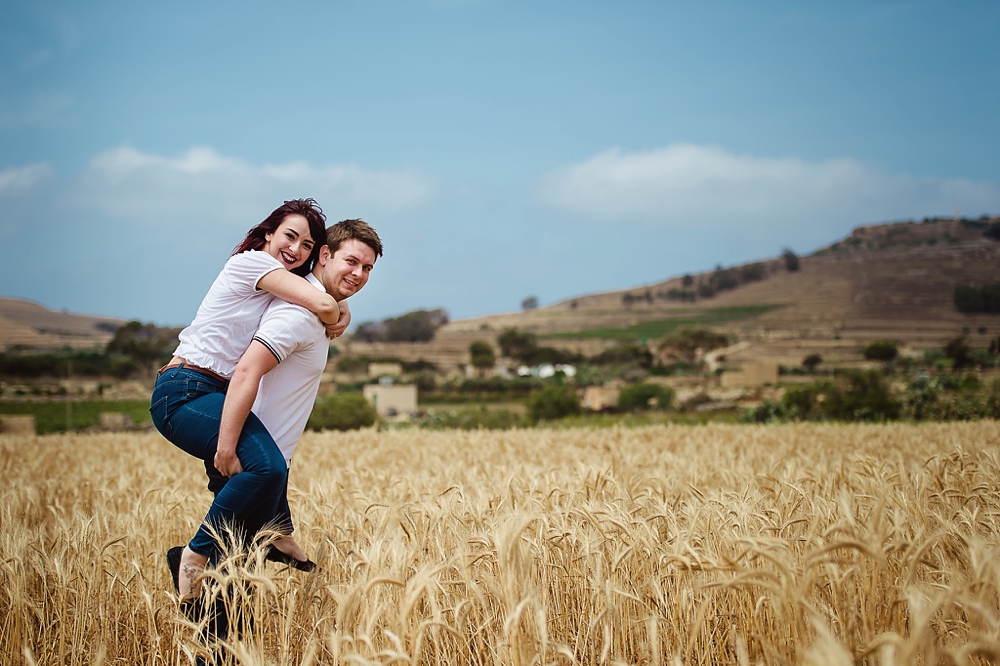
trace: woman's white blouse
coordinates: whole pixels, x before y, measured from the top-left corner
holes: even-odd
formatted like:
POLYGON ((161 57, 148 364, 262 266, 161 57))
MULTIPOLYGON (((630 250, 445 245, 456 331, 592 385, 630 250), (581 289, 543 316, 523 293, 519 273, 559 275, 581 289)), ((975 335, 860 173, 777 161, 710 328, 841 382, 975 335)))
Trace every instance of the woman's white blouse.
POLYGON ((240 358, 247 349, 272 298, 272 294, 257 287, 259 280, 270 271, 284 268, 281 263, 267 252, 250 250, 233 256, 228 261, 199 306, 194 321, 179 334, 180 343, 174 354, 194 365, 209 369, 226 378, 231 377, 240 358))

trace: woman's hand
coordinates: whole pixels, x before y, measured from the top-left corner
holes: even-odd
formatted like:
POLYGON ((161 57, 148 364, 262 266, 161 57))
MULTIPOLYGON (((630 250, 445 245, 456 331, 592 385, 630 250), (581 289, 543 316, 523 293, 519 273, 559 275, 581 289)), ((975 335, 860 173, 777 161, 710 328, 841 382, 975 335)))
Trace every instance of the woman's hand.
POLYGON ((243 471, 242 466, 234 450, 230 451, 226 450, 217 450, 213 463, 216 469, 225 477, 230 478, 243 471))
POLYGON ((340 315, 336 324, 326 324, 326 333, 328 338, 333 339, 341 336, 345 332, 351 321, 351 314, 346 299, 338 303, 340 315))

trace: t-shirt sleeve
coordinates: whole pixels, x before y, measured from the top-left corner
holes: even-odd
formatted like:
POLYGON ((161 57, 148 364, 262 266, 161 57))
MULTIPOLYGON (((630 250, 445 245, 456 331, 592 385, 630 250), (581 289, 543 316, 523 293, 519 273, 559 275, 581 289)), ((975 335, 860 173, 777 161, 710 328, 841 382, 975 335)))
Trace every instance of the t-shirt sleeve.
POLYGON ((309 330, 311 321, 315 316, 305 308, 275 300, 263 316, 258 329, 253 339, 266 346, 280 363, 303 344, 302 334, 309 330))
POLYGON ((231 257, 227 264, 227 272, 233 288, 238 293, 252 294, 256 291, 259 280, 265 275, 277 269, 283 269, 282 264, 267 252, 259 251, 247 251, 231 257))

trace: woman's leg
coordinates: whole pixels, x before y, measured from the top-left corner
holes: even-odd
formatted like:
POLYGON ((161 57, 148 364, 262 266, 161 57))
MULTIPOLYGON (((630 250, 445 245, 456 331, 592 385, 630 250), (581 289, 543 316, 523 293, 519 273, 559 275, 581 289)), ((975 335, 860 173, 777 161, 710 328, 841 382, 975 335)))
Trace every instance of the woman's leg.
POLYGON ((223 536, 227 529, 240 534, 239 542, 247 545, 263 525, 274 519, 286 473, 285 461, 280 451, 261 422, 252 414, 248 417, 238 442, 236 452, 243 468, 242 472, 227 479, 216 471, 213 463, 216 449, 224 395, 210 394, 194 400, 176 411, 172 420, 175 444, 204 461, 210 480, 210 487, 215 493, 215 498, 202 526, 189 545, 191 550, 216 561, 220 554, 219 546, 212 534, 212 530, 223 536))
POLYGON ((221 535, 231 530, 242 535, 245 545, 265 523, 274 519, 286 474, 286 466, 282 454, 259 419, 250 414, 237 445, 237 453, 244 471, 226 480, 213 465, 226 385, 209 380, 196 371, 173 369, 161 375, 154 390, 151 411, 155 425, 171 442, 188 453, 203 460, 209 476, 209 488, 217 495, 203 523, 181 557, 181 591, 183 597, 189 579, 193 579, 208 561, 217 561, 221 553, 220 546, 213 537, 212 530, 221 535))

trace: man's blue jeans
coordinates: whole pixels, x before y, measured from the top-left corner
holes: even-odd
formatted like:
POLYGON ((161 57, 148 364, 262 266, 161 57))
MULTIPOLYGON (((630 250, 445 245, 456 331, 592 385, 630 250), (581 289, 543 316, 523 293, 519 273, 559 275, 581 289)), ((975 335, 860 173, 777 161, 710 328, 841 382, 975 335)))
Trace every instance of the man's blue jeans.
POLYGON ((287 477, 286 463, 275 442, 258 418, 251 413, 245 423, 235 451, 244 471, 227 479, 214 466, 222 409, 228 384, 197 371, 182 366, 165 370, 157 379, 151 399, 150 411, 154 425, 163 436, 179 448, 203 461, 209 480, 208 488, 216 495, 204 522, 188 545, 191 550, 208 557, 211 563, 217 562, 221 554, 220 545, 212 535, 212 530, 224 537, 227 529, 238 535, 243 545, 248 547, 259 530, 275 519, 287 477))

